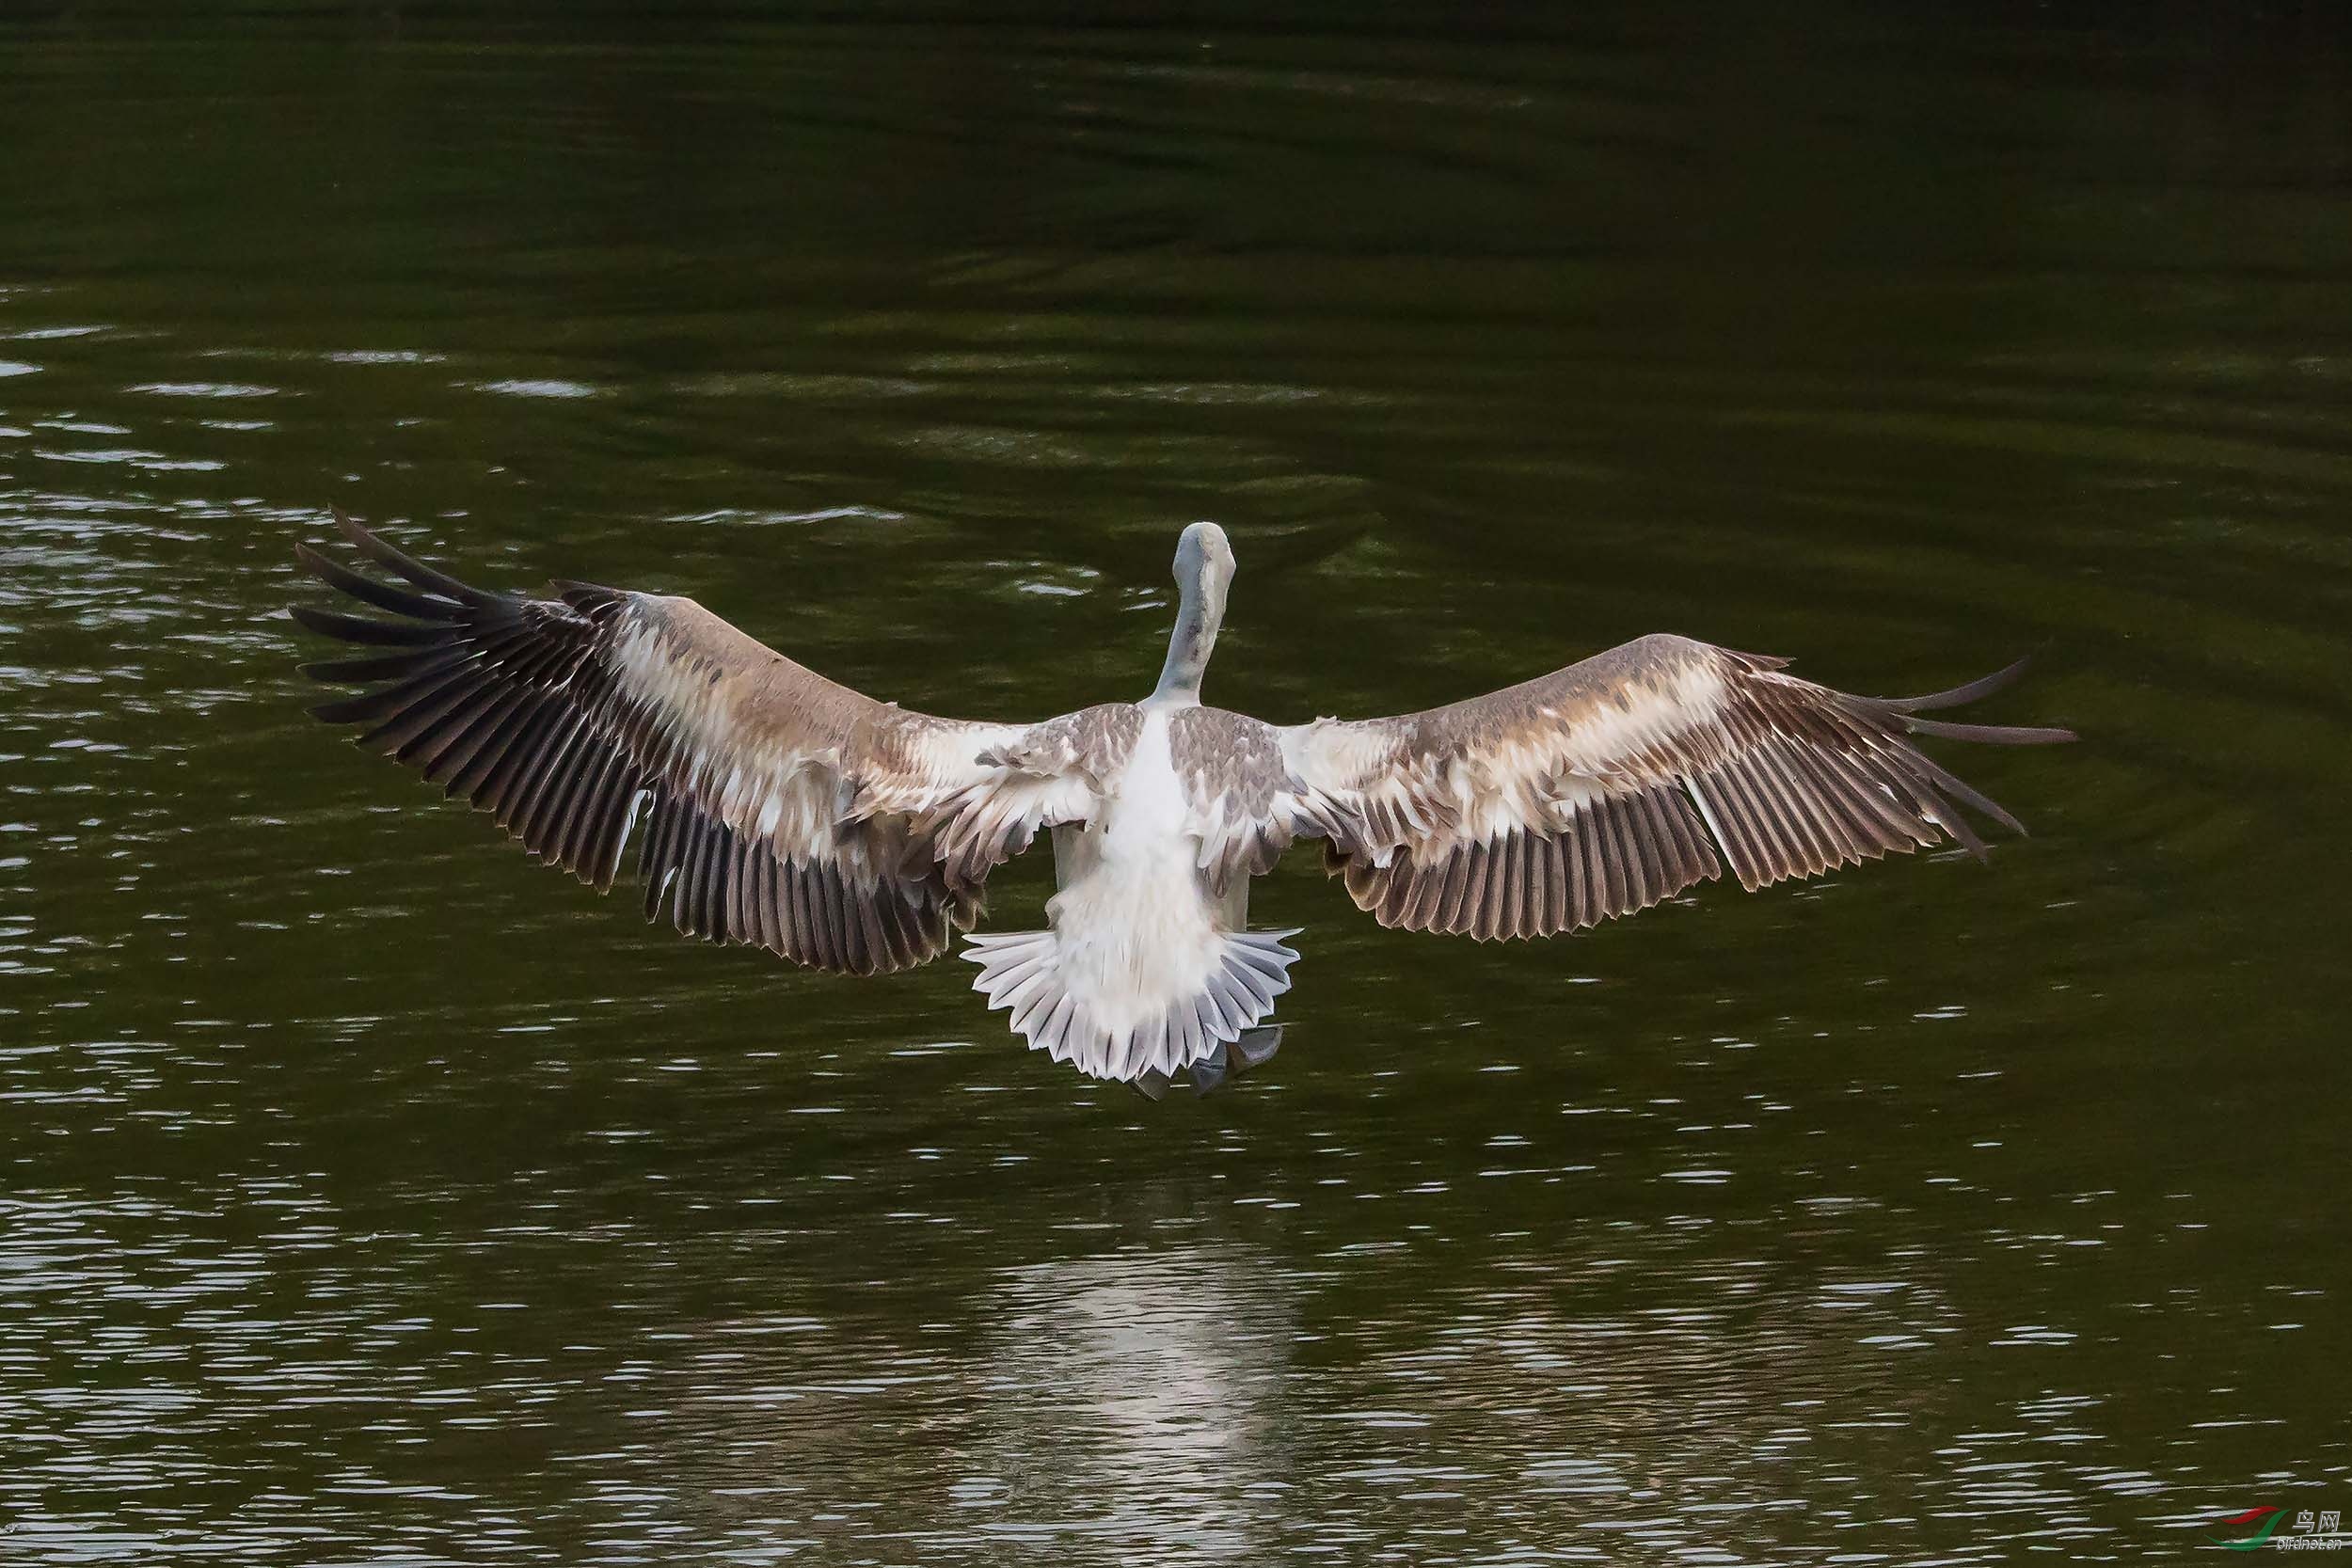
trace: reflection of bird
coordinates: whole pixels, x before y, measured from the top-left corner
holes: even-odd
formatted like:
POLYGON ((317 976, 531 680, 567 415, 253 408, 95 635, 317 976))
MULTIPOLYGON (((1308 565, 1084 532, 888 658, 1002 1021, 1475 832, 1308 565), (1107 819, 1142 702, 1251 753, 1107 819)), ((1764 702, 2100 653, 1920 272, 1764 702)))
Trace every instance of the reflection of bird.
POLYGON ((1953 724, 1916 716, 1996 690, 2017 668, 1947 692, 1900 701, 1853 697, 1781 673, 1783 662, 1659 634, 1486 697, 1398 718, 1275 726, 1199 701, 1235 563, 1225 534, 1207 522, 1184 530, 1174 564, 1182 603, 1158 687, 1143 702, 1095 705, 1034 724, 946 721, 873 701, 769 650, 690 600, 564 582, 553 600, 479 591, 407 557, 339 514, 350 542, 405 584, 367 578, 298 545, 310 571, 396 620, 296 608, 304 626, 377 652, 306 668, 318 679, 373 688, 315 710, 486 811, 538 856, 605 890, 634 828, 646 910, 691 935, 759 945, 807 965, 860 974, 897 970, 934 958, 978 916, 986 875, 1051 827, 1058 884, 1045 931, 970 938, 979 989, 1030 1043, 1090 1074, 1159 1089, 1182 1069, 1201 1087, 1270 1054, 1279 1031, 1264 1025, 1296 956, 1275 933, 1246 930, 1248 888, 1296 837, 1323 838, 1327 867, 1382 925, 1488 939, 1555 934, 1650 906, 1729 866, 1747 889, 1952 838, 1982 849, 1955 801, 2016 830, 2014 818, 1912 746, 1913 734, 2016 744, 2071 739, 2067 731, 1953 724))
POLYGON ((1084 1517, 1089 1533, 1115 1540, 1157 1540, 1164 1547, 1143 1560, 1167 1560, 1165 1543, 1183 1540, 1184 1560, 1266 1561, 1274 1553, 1248 1511, 1233 1505, 1233 1481, 1285 1474, 1290 1459, 1284 1413, 1290 1406, 1297 1287, 1268 1255, 1238 1245, 1182 1243, 1058 1258, 1006 1271, 980 1321, 991 1439, 977 1447, 972 1463, 1003 1478, 1007 1521, 1041 1509, 1054 1518, 1084 1517))

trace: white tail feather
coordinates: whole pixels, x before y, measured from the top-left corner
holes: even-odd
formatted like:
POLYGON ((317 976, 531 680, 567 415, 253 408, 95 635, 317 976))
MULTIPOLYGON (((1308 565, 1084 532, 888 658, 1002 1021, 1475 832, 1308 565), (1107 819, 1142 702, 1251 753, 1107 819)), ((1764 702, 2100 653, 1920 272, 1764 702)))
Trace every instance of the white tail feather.
POLYGON ((974 985, 993 1008, 1010 1009, 1010 1026, 1035 1048, 1096 1078, 1128 1081, 1155 1070, 1168 1075, 1211 1055, 1218 1046, 1263 1022, 1291 983, 1287 970, 1299 955, 1282 942, 1295 930, 1223 934, 1207 977, 1193 993, 1178 996, 1153 1015, 1130 1022, 1105 1022, 1070 982, 1056 932, 1049 930, 967 937, 963 958, 982 966, 974 985))

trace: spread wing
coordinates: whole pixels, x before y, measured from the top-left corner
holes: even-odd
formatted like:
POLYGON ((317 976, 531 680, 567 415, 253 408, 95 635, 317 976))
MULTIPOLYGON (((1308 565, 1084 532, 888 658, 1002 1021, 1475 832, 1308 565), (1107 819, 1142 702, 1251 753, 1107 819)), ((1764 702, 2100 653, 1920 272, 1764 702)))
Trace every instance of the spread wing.
POLYGON ((1639 640, 1543 677, 1470 701, 1406 716, 1359 721, 1324 720, 1278 731, 1295 830, 1327 837, 1327 863, 1381 925, 1492 939, 1553 934, 1648 907, 1729 866, 1746 889, 1954 839, 1977 853, 1984 847, 1960 805, 2022 832, 2013 816, 1916 749, 1917 735, 2016 745, 2073 740, 2069 731, 1947 723, 1916 715, 1986 696, 2021 673, 2023 664, 1951 691, 1900 701, 1855 697, 1780 673, 1787 662, 1661 634, 1639 640))
POLYGON ((862 974, 900 969, 935 957, 977 916, 987 871, 1026 846, 1039 826, 1084 819, 1100 800, 1082 713, 1037 726, 963 722, 901 710, 828 680, 767 648, 690 600, 564 582, 554 600, 480 591, 405 555, 338 512, 337 521, 351 544, 397 580, 361 575, 300 544, 296 555, 315 576, 391 620, 296 606, 292 614, 311 630, 371 649, 365 656, 304 666, 315 679, 369 689, 313 710, 328 722, 362 726, 358 738, 487 812, 532 852, 603 891, 610 887, 633 830, 648 919, 665 914, 687 935, 758 945, 807 965, 862 974))

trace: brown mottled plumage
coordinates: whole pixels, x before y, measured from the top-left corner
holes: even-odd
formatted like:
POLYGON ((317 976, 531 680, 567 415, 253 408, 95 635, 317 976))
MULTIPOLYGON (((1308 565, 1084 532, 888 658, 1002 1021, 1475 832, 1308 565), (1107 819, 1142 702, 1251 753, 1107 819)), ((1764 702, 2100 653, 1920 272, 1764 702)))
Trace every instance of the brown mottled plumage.
POLYGON ((1915 714, 1979 698, 2014 678, 2022 664, 1953 691, 1900 701, 1854 697, 1780 673, 1787 662, 1661 634, 1643 638, 1544 677, 1468 702, 1400 718, 1350 722, 1326 720, 1282 732, 1284 753, 1327 831, 1327 863, 1382 925, 1492 939, 1550 935, 1645 908, 1722 872, 1719 849, 1745 889, 1955 839, 1975 853, 1985 848, 1955 801, 2021 832, 2015 818, 1912 745, 1915 733, 2013 744, 2072 739, 2068 732, 1942 723, 1915 714))
MULTIPOLYGON (((1026 846, 1037 828, 1086 809, 1084 779, 1013 764, 994 770, 977 760, 983 750, 1032 747, 1070 727, 968 724, 882 705, 771 652, 691 601, 567 582, 555 601, 484 593, 413 560, 338 514, 345 536, 409 586, 369 579, 300 545, 302 562, 334 587, 405 619, 391 623, 297 606, 293 613, 312 631, 402 652, 305 666, 325 682, 390 684, 314 710, 330 722, 367 725, 358 738, 488 812, 530 850, 602 891, 614 880, 625 838, 636 832, 647 918, 664 914, 687 935, 761 946, 810 966, 864 974, 897 970, 934 958, 977 916, 987 871, 1026 846)), ((1073 732, 1083 740, 1110 741, 1117 726, 1073 732)), ((1099 773, 1117 758, 1099 753, 1076 759, 1099 773)))
POLYGON ((1917 736, 2016 744, 2072 739, 2067 731, 1947 723, 1918 715, 1996 691, 2022 665, 1947 692, 1904 700, 1859 698, 1785 674, 1784 662, 1668 635, 1646 637, 1537 679, 1473 700, 1396 718, 1277 726, 1198 702, 1233 567, 1230 545, 1213 524, 1186 529, 1177 558, 1183 603, 1158 689, 1141 704, 1105 704, 1032 724, 944 720, 877 702, 786 659, 689 600, 564 582, 551 600, 480 591, 408 557, 338 513, 346 538, 399 581, 367 577, 297 545, 308 569, 390 620, 296 607, 304 626, 375 653, 306 667, 318 679, 369 689, 315 711, 486 812, 536 855, 605 890, 635 832, 646 912, 695 936, 756 944, 812 967, 866 974, 925 962, 977 919, 988 872, 1052 829, 1058 883, 1046 931, 971 938, 979 988, 1032 1044, 1095 1074, 1154 1088, 1186 1067, 1203 1085, 1272 1053, 1265 1023, 1296 954, 1246 924, 1248 887, 1298 837, 1323 838, 1327 866, 1383 925, 1491 939, 1551 935, 1645 908, 1730 868, 1746 889, 1946 841, 1983 851, 1962 806, 2018 832, 2016 819, 1918 750, 1917 736))

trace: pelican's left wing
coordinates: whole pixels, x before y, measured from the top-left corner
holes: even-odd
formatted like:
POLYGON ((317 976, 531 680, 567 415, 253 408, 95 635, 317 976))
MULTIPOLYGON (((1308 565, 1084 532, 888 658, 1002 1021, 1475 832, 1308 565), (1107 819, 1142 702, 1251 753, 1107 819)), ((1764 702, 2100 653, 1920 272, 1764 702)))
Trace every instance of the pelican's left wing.
POLYGON ((901 710, 826 679, 755 641, 691 600, 564 582, 554 600, 481 591, 412 559, 337 513, 349 542, 401 581, 366 577, 298 544, 299 560, 322 579, 393 620, 295 607, 292 613, 312 631, 373 648, 369 656, 305 666, 315 679, 373 689, 313 710, 326 721, 365 726, 358 737, 486 811, 543 861, 560 864, 600 891, 610 888, 633 827, 648 919, 665 913, 686 934, 762 946, 803 964, 861 974, 900 969, 935 958, 977 916, 988 870, 1026 846, 1039 826, 1084 819, 1098 802, 1079 714, 1036 726, 966 722, 901 710))
POLYGON ((2070 731, 1947 723, 1916 715, 1985 696, 2015 676, 2022 665, 1950 691, 1899 701, 1851 696, 1782 673, 1786 662, 1661 634, 1641 639, 1535 680, 1467 702, 1403 717, 1359 721, 1325 720, 1276 731, 1288 781, 1281 802, 1294 831, 1326 837, 1327 863, 1359 906, 1387 926, 1488 939, 1549 935, 1640 910, 1720 873, 1723 857, 1747 889, 1952 838, 1976 852, 1983 847, 1955 801, 2021 832, 2015 818, 1915 747, 1915 735, 2018 745, 2072 740, 2070 731))

